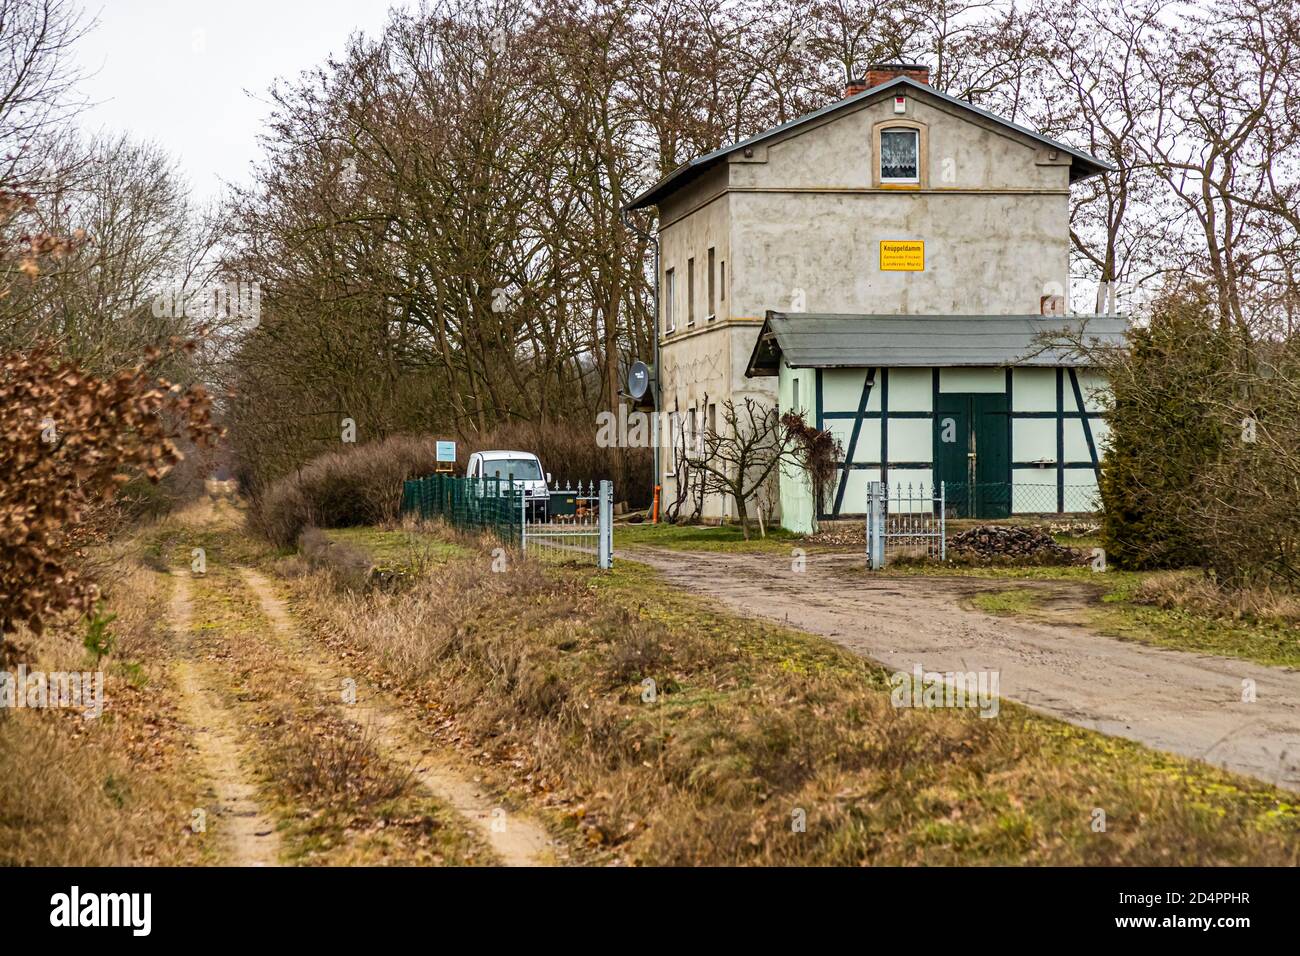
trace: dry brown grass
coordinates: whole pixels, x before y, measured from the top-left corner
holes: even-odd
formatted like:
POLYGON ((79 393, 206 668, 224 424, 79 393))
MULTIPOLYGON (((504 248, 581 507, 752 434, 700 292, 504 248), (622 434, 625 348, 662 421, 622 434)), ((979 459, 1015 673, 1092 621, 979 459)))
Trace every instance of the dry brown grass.
POLYGON ((1291 625, 1300 624, 1300 596, 1288 590, 1263 587, 1224 588, 1200 571, 1171 571, 1147 575, 1134 587, 1130 598, 1134 603, 1147 604, 1170 610, 1187 610, 1214 617, 1253 621, 1275 621, 1291 625))
POLYGON ((969 712, 898 710, 891 706, 880 670, 819 638, 722 614, 703 601, 666 588, 646 570, 624 564, 606 579, 579 570, 542 570, 526 565, 492 574, 487 554, 444 564, 402 594, 338 592, 322 574, 297 579, 298 606, 326 637, 385 680, 398 682, 442 715, 442 732, 548 804, 599 857, 660 864, 1038 863, 1047 864, 1295 863, 1300 860, 1300 826, 1292 801, 1269 789, 1216 770, 1029 714, 1004 702, 999 718, 986 721, 969 712), (1095 807, 1107 811, 1107 833, 1090 830, 1095 807), (642 701, 645 679, 655 681, 656 702, 642 701), (807 819, 806 833, 791 826, 799 810, 807 819))
POLYGON ((365 807, 407 796, 414 786, 413 770, 384 761, 377 752, 371 731, 322 709, 302 720, 282 718, 275 723, 279 729, 270 760, 283 786, 298 797, 335 802, 347 807, 365 807))
MULTIPOLYGON (((114 647, 103 660, 105 704, 101 718, 88 720, 69 710, 0 714, 0 865, 185 865, 206 859, 206 835, 190 832, 191 813, 198 799, 198 770, 187 747, 188 734, 177 713, 168 674, 170 639, 166 626, 167 580, 130 558, 124 543, 96 556, 111 573, 104 577, 107 611, 116 615, 109 627, 114 647)), ((39 637, 24 634, 24 661, 29 669, 94 671, 95 665, 82 645, 83 624, 66 619, 39 637)))
POLYGON ((353 588, 364 587, 369 581, 373 565, 369 555, 360 549, 331 539, 319 528, 307 528, 299 537, 299 554, 310 568, 323 571, 335 577, 339 586, 353 588))
POLYGON ((55 716, 29 713, 0 720, 0 853, 0 865, 49 866, 187 865, 201 862, 203 837, 188 830, 193 801, 166 781, 133 763, 118 734, 76 733, 55 716))

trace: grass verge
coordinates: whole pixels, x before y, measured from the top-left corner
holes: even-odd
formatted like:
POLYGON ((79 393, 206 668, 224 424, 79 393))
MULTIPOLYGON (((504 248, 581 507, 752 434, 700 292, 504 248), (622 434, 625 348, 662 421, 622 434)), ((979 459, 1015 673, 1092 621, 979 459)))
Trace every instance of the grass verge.
POLYGON ((614 534, 615 548, 645 546, 686 551, 728 551, 741 552, 788 551, 791 546, 801 541, 802 537, 779 527, 769 528, 766 537, 760 537, 756 525, 751 528, 751 539, 746 542, 739 524, 713 526, 703 525, 639 524, 616 524, 614 534))
POLYGON ((1026 613, 1039 606, 1039 595, 1022 587, 1018 589, 977 594, 971 598, 971 603, 978 609, 988 613, 1000 616, 1012 616, 1026 613))
POLYGON ((958 566, 917 564, 890 568, 889 574, 960 576, 985 579, 1075 582, 1095 589, 1095 606, 1081 614, 1075 612, 1057 613, 1033 600, 1036 593, 1007 591, 972 598, 973 605, 993 614, 1017 614, 1081 625, 1110 636, 1173 649, 1242 659, 1269 666, 1300 667, 1300 622, 1291 616, 1236 606, 1226 599, 1204 600, 1199 598, 1206 588, 1189 583, 1204 580, 1200 572, 1095 572, 1089 567, 1064 567, 958 566), (1170 587, 1170 579, 1185 582, 1183 587, 1170 587))
MULTIPOLYGON (((1176 592, 1167 599, 1163 597, 1163 582, 1171 577, 1167 572, 1151 574, 1135 574, 1116 578, 1102 599, 1102 606, 1092 617, 1092 624, 1105 633, 1150 644, 1182 650, 1244 659, 1265 665, 1300 668, 1300 623, 1292 619, 1265 613, 1246 613, 1224 606, 1182 606, 1183 597, 1176 592)), ((1192 572, 1182 577, 1200 577, 1199 572, 1192 572)))
POLYGON ((466 547, 429 532, 413 529, 383 529, 372 527, 325 529, 322 533, 330 540, 343 545, 363 550, 370 556, 375 568, 384 571, 420 571, 427 567, 467 553, 466 547))
POLYGON ((170 584, 165 577, 139 562, 137 542, 127 541, 94 552, 104 593, 107 653, 97 662, 82 644, 87 625, 82 620, 64 620, 41 635, 20 635, 26 671, 103 672, 103 712, 95 719, 70 709, 0 711, 0 866, 193 865, 212 861, 209 836, 191 830, 192 812, 200 804, 201 772, 188 745, 189 732, 180 720, 169 670, 172 644, 166 621, 170 584))
POLYGON ((882 670, 819 637, 721 612, 711 602, 670 588, 649 570, 624 560, 611 574, 517 563, 495 573, 487 553, 449 559, 400 592, 336 590, 326 574, 294 579, 299 611, 344 651, 424 704, 438 732, 515 782, 589 846, 595 858, 647 864, 1294 864, 1300 860, 1300 817, 1294 796, 1219 770, 1057 722, 1004 702, 997 719, 982 719, 968 711, 893 708, 882 670), (1106 812, 1106 832, 1092 830, 1097 808, 1106 812))

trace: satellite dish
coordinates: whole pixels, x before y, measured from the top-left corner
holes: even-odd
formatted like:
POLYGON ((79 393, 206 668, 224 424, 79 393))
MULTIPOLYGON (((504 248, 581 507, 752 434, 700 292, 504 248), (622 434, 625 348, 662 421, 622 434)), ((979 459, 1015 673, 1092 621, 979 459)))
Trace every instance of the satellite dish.
POLYGON ((639 401, 647 392, 650 381, 650 370, 646 364, 638 360, 630 365, 627 378, 627 392, 634 401, 639 401))

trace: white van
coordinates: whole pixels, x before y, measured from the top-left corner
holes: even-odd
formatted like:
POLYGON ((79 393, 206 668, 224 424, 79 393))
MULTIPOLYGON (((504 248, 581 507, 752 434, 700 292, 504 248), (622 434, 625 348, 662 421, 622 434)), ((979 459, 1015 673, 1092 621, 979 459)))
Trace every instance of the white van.
POLYGON ((533 454, 519 451, 492 450, 472 453, 467 466, 466 478, 488 480, 500 477, 503 491, 513 482, 515 488, 523 487, 530 518, 545 518, 549 500, 548 486, 552 475, 544 472, 539 457, 533 454))

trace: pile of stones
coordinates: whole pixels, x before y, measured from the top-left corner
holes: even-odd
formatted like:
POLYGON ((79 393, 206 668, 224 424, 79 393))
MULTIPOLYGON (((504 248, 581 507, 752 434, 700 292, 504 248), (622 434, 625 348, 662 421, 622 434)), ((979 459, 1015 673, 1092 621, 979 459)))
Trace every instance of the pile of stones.
POLYGON ((1082 551, 1058 544, 1050 533, 1040 528, 996 525, 982 525, 954 535, 948 541, 947 550, 950 557, 1013 563, 1052 564, 1079 564, 1087 560, 1082 551))

